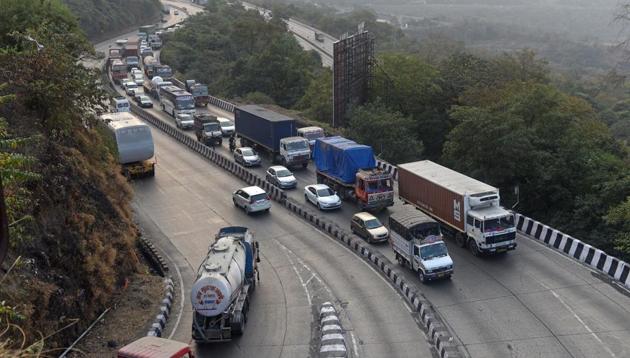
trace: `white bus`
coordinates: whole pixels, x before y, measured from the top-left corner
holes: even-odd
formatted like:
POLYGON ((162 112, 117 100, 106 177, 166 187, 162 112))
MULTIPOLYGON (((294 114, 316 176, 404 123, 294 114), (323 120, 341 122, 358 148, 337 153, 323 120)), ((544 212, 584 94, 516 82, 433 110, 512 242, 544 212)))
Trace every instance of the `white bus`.
POLYGON ((165 86, 160 88, 160 99, 162 110, 174 117, 178 114, 187 113, 185 114, 195 115, 195 103, 194 98, 191 94, 176 86, 165 86))

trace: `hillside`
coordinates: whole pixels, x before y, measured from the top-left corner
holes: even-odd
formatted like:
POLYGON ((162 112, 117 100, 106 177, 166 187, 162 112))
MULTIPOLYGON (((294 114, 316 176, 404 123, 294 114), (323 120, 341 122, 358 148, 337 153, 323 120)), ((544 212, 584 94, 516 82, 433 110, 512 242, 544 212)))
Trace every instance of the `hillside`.
POLYGON ((98 74, 77 64, 81 56, 90 51, 92 46, 83 35, 73 15, 59 0, 37 2, 16 0, 0 0, 0 42, 0 66, 5 70, 0 73, 0 172, 2 176, 10 226, 10 253, 0 269, 0 339, 12 338, 19 345, 23 337, 26 346, 46 336, 46 346, 52 348, 68 345, 111 301, 112 295, 127 285, 129 279, 138 269, 138 258, 135 252, 136 231, 130 207, 131 189, 119 172, 119 168, 95 128, 98 124, 93 114, 99 107, 104 94, 94 86, 98 74), (34 39, 41 44, 39 48, 29 39, 34 39))
POLYGON ((162 6, 158 0, 62 0, 78 18, 79 24, 89 39, 93 41, 105 38, 122 30, 140 25, 147 24, 159 21, 162 6))

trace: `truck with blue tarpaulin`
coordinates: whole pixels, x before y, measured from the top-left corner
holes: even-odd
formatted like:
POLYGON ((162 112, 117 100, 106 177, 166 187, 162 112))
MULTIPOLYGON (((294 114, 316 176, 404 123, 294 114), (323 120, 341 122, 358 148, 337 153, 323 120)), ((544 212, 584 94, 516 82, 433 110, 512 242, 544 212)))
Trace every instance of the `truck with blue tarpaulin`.
POLYGON ((310 158, 310 149, 308 141, 305 138, 297 136, 297 124, 295 119, 289 117, 267 109, 257 105, 246 105, 235 108, 234 113, 236 134, 240 139, 241 146, 246 147, 254 147, 255 149, 264 151, 270 154, 273 163, 280 162, 286 166, 300 165, 306 167, 310 158))
POLYGON ((313 155, 313 160, 316 166, 317 183, 324 183, 337 192, 343 200, 356 200, 361 209, 377 211, 393 205, 394 194, 391 174, 383 171, 377 167, 373 151, 370 146, 359 144, 351 140, 338 136, 318 138, 315 143, 313 155))

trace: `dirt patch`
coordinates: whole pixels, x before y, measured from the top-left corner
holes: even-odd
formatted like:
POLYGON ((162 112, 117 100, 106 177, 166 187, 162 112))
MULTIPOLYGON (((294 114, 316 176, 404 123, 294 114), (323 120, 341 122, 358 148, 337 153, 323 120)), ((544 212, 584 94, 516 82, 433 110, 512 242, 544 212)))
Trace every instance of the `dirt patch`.
POLYGON ((73 352, 69 357, 85 357, 89 356, 108 357, 113 357, 118 349, 139 338, 145 336, 159 310, 160 305, 164 295, 164 277, 147 274, 135 274, 130 280, 126 289, 114 297, 112 308, 79 344, 77 348, 80 352, 73 352))

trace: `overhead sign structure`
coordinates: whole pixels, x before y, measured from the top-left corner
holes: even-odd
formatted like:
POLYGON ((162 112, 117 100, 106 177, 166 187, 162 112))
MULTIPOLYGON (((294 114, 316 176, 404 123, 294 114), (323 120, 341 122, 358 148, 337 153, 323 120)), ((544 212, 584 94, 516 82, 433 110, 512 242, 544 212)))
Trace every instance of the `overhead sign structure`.
POLYGON ((374 54, 374 40, 371 34, 360 27, 359 33, 349 36, 343 36, 342 39, 334 43, 333 48, 333 112, 332 127, 343 127, 346 122, 348 113, 353 106, 362 104, 367 101, 371 78, 374 54))

